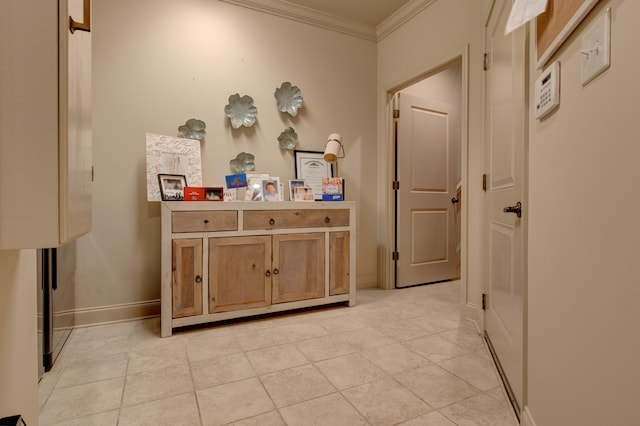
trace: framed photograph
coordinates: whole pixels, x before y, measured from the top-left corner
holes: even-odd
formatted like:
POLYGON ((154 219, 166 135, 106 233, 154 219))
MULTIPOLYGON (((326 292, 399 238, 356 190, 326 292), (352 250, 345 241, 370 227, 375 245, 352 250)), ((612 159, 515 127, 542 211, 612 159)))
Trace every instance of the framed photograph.
POLYGON ((266 173, 250 173, 246 174, 247 178, 247 186, 245 194, 245 201, 263 201, 262 186, 262 180, 269 179, 269 175, 266 173))
POLYGON ((304 180, 307 186, 312 188, 316 200, 322 200, 322 178, 333 177, 333 170, 331 164, 324 160, 324 153, 321 151, 308 151, 294 150, 296 179, 304 180))
POLYGON ((247 187, 248 183, 247 182, 247 175, 243 173, 242 174, 238 174, 230 175, 225 176, 227 188, 231 189, 234 188, 240 188, 247 187))
POLYGON ((540 70, 586 16, 593 7, 597 4, 599 0, 549 0, 547 6, 546 12, 538 16, 535 23, 536 50, 537 68, 540 70))
POLYGON ((158 174, 159 187, 162 201, 184 201, 184 189, 187 185, 186 175, 164 174, 158 174))
POLYGON ((279 178, 275 177, 270 177, 270 178, 262 180, 262 187, 263 201, 269 202, 274 201, 280 201, 280 185, 279 178))
POLYGON ((315 196, 311 187, 304 186, 300 187, 294 187, 294 194, 293 201, 301 201, 308 202, 308 201, 315 202, 315 196))
POLYGON ((294 189, 298 187, 305 187, 305 181, 301 179, 297 179, 295 180, 289 180, 290 198, 291 202, 295 199, 295 193, 294 189))
POLYGON ((205 200, 208 201, 224 201, 224 188, 222 187, 206 187, 204 188, 205 192, 205 200))

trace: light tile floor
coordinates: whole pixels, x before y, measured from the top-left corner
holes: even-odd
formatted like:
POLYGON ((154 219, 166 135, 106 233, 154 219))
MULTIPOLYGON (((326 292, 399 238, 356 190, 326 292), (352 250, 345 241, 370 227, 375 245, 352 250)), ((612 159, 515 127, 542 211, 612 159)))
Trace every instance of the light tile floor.
POLYGON ((371 289, 358 290, 356 307, 339 306, 177 332, 170 338, 159 338, 159 318, 75 329, 52 371, 46 374, 40 385, 40 425, 124 426, 131 425, 254 425, 259 426, 294 425, 416 425, 439 426, 465 425, 510 426, 518 424, 507 400, 483 340, 473 324, 460 318, 460 282, 451 282, 390 291, 371 289))

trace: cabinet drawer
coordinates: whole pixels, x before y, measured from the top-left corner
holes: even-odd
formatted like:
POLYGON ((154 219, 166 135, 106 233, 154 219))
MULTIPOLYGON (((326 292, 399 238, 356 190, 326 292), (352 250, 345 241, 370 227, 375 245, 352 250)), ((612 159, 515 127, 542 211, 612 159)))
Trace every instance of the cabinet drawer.
POLYGON ((272 210, 266 211, 260 210, 244 212, 244 230, 258 230, 319 227, 328 227, 349 226, 349 209, 344 209, 336 210, 332 209, 328 210, 314 210, 310 209, 306 210, 272 210))
POLYGON ((238 229, 237 211, 181 211, 172 213, 172 232, 176 233, 193 232, 228 231, 234 231, 238 229))

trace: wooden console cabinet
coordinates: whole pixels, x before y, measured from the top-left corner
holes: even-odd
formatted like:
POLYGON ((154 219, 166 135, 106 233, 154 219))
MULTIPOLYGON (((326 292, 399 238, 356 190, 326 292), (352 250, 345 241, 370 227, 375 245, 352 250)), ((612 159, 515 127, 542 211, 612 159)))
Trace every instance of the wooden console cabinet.
POLYGON ((354 202, 162 202, 162 218, 161 279, 162 285, 161 332, 163 337, 171 335, 173 328, 197 324, 314 306, 344 302, 351 306, 355 305, 355 223, 356 215, 354 202))

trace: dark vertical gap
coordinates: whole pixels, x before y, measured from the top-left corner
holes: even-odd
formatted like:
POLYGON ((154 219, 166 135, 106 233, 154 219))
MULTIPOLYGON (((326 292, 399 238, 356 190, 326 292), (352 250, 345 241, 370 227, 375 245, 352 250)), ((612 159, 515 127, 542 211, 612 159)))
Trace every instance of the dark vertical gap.
POLYGON ((49 371, 51 369, 53 362, 52 351, 53 353, 53 344, 52 303, 52 299, 50 255, 50 249, 41 249, 42 257, 41 269, 43 292, 43 319, 44 323, 43 342, 43 362, 45 371, 49 371))
POLYGON ((487 343, 487 346, 490 352, 508 397, 511 405, 519 422, 521 421, 520 416, 520 408, 517 400, 504 371, 487 332, 486 333, 486 329, 484 333, 484 338, 487 343))
MULTIPOLYGON (((398 181, 398 123, 397 119, 394 119, 394 135, 393 139, 394 149, 394 157, 393 161, 394 169, 394 174, 393 181, 394 183, 398 181)), ((394 253, 398 253, 398 195, 399 189, 395 189, 394 185, 394 253)), ((397 258, 394 258, 394 287, 398 289, 398 262, 397 258)))

